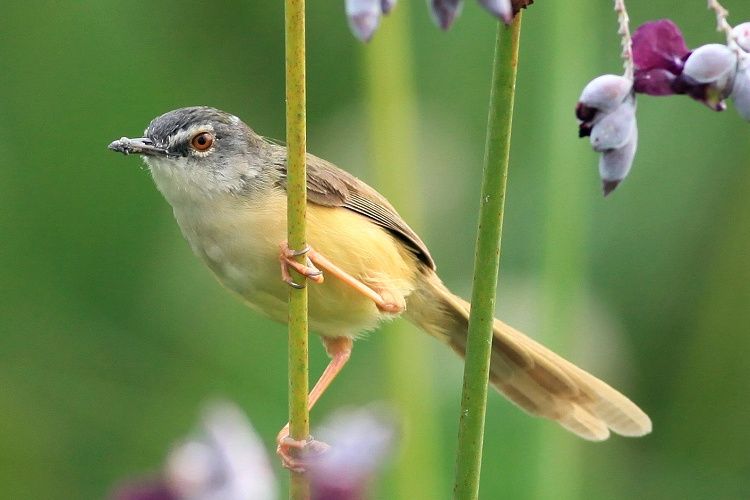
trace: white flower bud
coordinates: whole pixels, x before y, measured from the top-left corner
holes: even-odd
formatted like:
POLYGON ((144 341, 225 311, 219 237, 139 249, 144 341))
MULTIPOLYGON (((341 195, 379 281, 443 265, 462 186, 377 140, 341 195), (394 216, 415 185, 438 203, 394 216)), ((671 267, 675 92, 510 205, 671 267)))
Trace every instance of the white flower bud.
POLYGON ((636 126, 634 126, 631 137, 621 148, 609 150, 602 153, 599 164, 599 171, 603 186, 603 191, 605 196, 611 193, 628 174, 631 168, 637 147, 638 135, 636 126))
POLYGON ((746 22, 735 26, 732 32, 738 45, 746 52, 750 52, 750 22, 746 22))
POLYGON ((722 83, 733 77, 737 64, 737 60, 736 53, 724 45, 718 44, 710 44, 699 47, 688 58, 685 63, 683 74, 691 78, 698 83, 705 84, 715 83, 719 89, 724 89, 722 83))
POLYGON ((731 97, 738 112, 746 121, 750 121, 750 64, 745 64, 743 68, 738 71, 735 77, 731 97))
POLYGON ((595 108, 604 112, 609 112, 615 110, 631 92, 632 86, 632 81, 622 76, 608 74, 600 76, 589 82, 583 90, 579 100, 583 104, 590 108, 595 108))
POLYGON ((590 141, 594 150, 598 152, 602 152, 613 149, 618 149, 624 146, 631 138, 634 133, 636 127, 635 112, 635 103, 633 99, 627 99, 618 108, 611 112, 603 115, 594 124, 590 137, 590 141))

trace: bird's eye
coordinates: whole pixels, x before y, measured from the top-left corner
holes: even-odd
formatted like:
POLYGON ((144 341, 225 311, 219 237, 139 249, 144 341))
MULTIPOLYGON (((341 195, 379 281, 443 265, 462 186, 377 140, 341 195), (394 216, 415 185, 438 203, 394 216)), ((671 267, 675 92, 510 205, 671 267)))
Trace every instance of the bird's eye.
POLYGON ((195 150, 200 152, 208 150, 212 146, 214 141, 214 137, 212 133, 208 132, 200 132, 194 136, 191 140, 191 145, 195 150))

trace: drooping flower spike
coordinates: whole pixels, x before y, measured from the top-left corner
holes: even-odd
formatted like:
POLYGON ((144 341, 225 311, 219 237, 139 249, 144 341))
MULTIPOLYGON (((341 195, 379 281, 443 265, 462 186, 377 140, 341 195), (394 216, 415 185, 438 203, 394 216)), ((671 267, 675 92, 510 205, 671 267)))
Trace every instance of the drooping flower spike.
MULTIPOLYGON (((388 14, 395 6, 397 0, 345 0, 345 9, 350 27, 354 35, 362 41, 366 42, 370 40, 379 26, 382 15, 388 14)), ((460 14, 463 6, 463 0, 427 0, 428 8, 433 19, 437 26, 444 30, 449 29, 460 14)), ((509 25, 514 16, 520 9, 532 4, 534 0, 477 0, 490 14, 509 25)))
POLYGON ((641 93, 653 96, 686 95, 716 111, 726 110, 726 98, 732 99, 738 112, 745 120, 750 121, 750 23, 744 23, 732 28, 727 21, 728 12, 715 0, 708 0, 709 8, 716 13, 717 29, 727 35, 727 44, 710 43, 690 51, 677 24, 667 19, 648 22, 640 26, 629 39, 624 0, 615 0, 623 43, 625 64, 625 76, 606 75, 596 78, 585 87, 576 109, 576 115, 579 120, 579 137, 590 137, 592 148, 601 154, 599 169, 605 196, 615 189, 630 171, 637 144, 637 128, 635 120, 635 93, 641 93))
POLYGON ((632 81, 624 76, 612 75, 603 75, 594 79, 584 88, 576 108, 576 116, 580 120, 579 137, 589 137, 593 149, 600 153, 599 171, 604 195, 610 194, 629 173, 636 150, 638 137, 635 115, 635 98, 632 88, 632 81))
POLYGON ((589 82, 583 90, 576 108, 576 116, 579 120, 579 137, 589 137, 592 148, 600 154, 599 171, 604 196, 609 195, 625 178, 630 171, 637 147, 638 133, 635 115, 636 107, 633 85, 633 72, 634 66, 631 39, 628 25, 629 21, 623 0, 615 0, 615 10, 618 16, 619 28, 618 32, 622 37, 624 69, 624 75, 602 75, 589 82))

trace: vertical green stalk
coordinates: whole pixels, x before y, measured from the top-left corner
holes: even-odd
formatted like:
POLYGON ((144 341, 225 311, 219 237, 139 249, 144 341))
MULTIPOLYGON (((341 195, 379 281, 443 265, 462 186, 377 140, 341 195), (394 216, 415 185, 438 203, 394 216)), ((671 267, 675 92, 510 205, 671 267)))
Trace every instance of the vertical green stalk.
POLYGON ((520 12, 508 29, 499 23, 494 60, 485 151, 484 170, 475 258, 472 300, 466 354, 457 457, 457 465, 454 497, 461 500, 478 498, 492 337, 506 187, 509 158, 521 22, 520 12))
MULTIPOLYGON (((409 40, 409 3, 403 2, 390 15, 372 42, 364 48, 364 66, 367 87, 367 114, 369 119, 371 143, 369 158, 375 184, 397 208, 410 224, 418 226, 418 187, 417 116, 415 106, 412 52, 409 40)), ((385 339, 389 394, 396 404, 405 424, 398 463, 394 465, 392 476, 386 479, 388 498, 412 499, 419 498, 439 498, 439 431, 433 417, 436 413, 435 388, 431 376, 431 357, 429 348, 424 347, 432 340, 416 333, 415 329, 401 320, 384 325, 381 329, 385 339)))
MULTIPOLYGON (((286 115, 286 136, 288 152, 287 164, 288 168, 287 180, 288 202, 287 208, 288 244, 290 249, 303 249, 306 243, 305 231, 306 193, 306 121, 305 60, 305 0, 285 0, 286 115)), ((308 439, 309 431, 308 394, 308 308, 306 288, 299 289, 289 288, 289 344, 288 359, 290 436, 296 440, 308 439)), ((309 498, 309 486, 303 474, 291 472, 290 498, 296 500, 309 498)))

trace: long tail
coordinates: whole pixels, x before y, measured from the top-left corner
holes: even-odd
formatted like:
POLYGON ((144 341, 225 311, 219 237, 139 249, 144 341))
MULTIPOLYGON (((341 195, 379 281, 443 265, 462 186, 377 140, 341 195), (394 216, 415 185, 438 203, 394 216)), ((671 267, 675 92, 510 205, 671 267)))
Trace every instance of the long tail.
MULTIPOLYGON (((624 436, 643 436, 653 429, 649 417, 634 403, 610 386, 499 320, 495 319, 491 356, 490 383, 514 403, 529 413, 556 421, 565 428, 586 440, 599 441, 607 439, 611 431, 624 436)), ((406 317, 428 333, 446 343, 461 356, 465 356, 469 309, 470 305, 450 292, 433 272, 427 271, 421 276, 419 286, 407 299, 406 317)))

